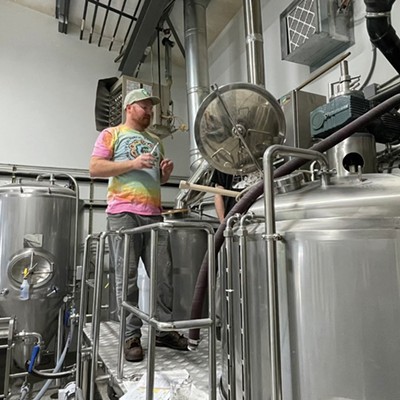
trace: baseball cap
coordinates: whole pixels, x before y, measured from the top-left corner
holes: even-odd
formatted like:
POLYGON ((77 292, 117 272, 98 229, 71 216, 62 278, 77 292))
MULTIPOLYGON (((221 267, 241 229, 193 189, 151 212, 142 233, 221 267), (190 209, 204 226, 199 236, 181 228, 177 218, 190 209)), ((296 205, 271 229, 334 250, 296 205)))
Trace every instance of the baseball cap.
POLYGON ((160 99, 156 96, 152 96, 146 89, 142 88, 138 89, 135 89, 129 92, 128 93, 125 97, 123 105, 124 110, 128 105, 129 105, 139 101, 148 99, 151 100, 153 105, 159 104, 160 103, 160 99))

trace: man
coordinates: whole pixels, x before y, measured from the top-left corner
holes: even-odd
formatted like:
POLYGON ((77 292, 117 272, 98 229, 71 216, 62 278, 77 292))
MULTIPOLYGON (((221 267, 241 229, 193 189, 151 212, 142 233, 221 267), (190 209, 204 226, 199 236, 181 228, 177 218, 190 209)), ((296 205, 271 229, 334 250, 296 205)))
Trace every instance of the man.
MULTIPOLYGON (((124 100, 125 122, 118 126, 108 128, 101 132, 95 143, 90 162, 90 176, 95 177, 110 177, 107 196, 107 222, 108 230, 115 231, 134 228, 162 221, 161 212, 161 192, 160 183, 167 182, 173 170, 173 161, 163 157, 163 148, 157 137, 146 132, 146 128, 150 125, 153 114, 153 106, 160 103, 160 99, 150 95, 145 89, 135 89, 127 94, 124 100)), ((171 321, 173 296, 171 259, 168 243, 168 235, 166 231, 159 231, 158 261, 159 265, 157 288, 157 319, 164 321, 171 321)), ((127 300, 137 307, 138 301, 137 273, 139 257, 141 257, 148 273, 150 265, 150 232, 131 236, 130 247, 128 291, 127 300)), ((129 314, 127 320, 126 337, 124 351, 126 360, 135 362, 143 360, 144 355, 140 340, 142 321, 133 314, 129 314)), ((123 254, 123 240, 117 235, 112 235, 109 240, 110 252, 110 269, 115 271, 115 288, 117 305, 119 310, 122 296, 123 254)), ((156 345, 187 351, 187 339, 177 332, 157 332, 156 345)))

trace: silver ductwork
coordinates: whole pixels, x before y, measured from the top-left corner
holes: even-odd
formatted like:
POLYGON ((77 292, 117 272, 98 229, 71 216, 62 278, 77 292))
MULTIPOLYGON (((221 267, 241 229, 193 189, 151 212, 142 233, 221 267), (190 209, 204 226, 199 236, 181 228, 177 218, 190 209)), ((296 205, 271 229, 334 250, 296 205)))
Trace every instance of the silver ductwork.
POLYGON ((246 49, 247 66, 248 82, 265 87, 265 72, 263 46, 263 35, 260 0, 244 0, 243 2, 245 25, 246 49))
POLYGON ((187 95, 188 103, 188 116, 190 140, 190 169, 192 172, 198 167, 202 160, 202 158, 197 148, 194 135, 194 123, 198 109, 202 101, 209 92, 209 76, 207 39, 206 16, 206 10, 209 0, 186 0, 184 3, 184 29, 186 57, 187 95))

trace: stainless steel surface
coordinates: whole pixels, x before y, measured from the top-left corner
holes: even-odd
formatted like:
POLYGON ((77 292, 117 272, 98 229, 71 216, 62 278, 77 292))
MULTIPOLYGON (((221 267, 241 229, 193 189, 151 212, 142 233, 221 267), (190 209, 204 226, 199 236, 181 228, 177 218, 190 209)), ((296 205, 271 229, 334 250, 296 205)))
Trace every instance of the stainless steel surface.
POLYGON ((305 177, 303 172, 298 171, 293 173, 274 180, 274 188, 278 194, 282 194, 297 190, 301 188, 305 183, 305 177))
MULTIPOLYGON (((190 319, 191 308, 195 285, 197 280, 201 265, 206 254, 208 245, 207 234, 199 225, 199 229, 187 229, 183 228, 178 230, 173 230, 169 232, 173 270, 173 285, 174 289, 173 312, 174 320, 179 320, 190 319)), ((181 222, 196 222, 193 219, 187 218, 181 222)), ((203 316, 207 315, 207 309, 205 304, 203 316)), ((218 228, 215 222, 213 225, 214 229, 218 228)))
POLYGON ((183 2, 184 4, 184 32, 186 55, 187 96, 188 104, 188 119, 190 139, 189 160, 190 169, 193 173, 198 167, 198 164, 201 160, 201 156, 197 147, 195 136, 195 123, 196 115, 203 100, 209 93, 209 78, 208 55, 206 18, 206 10, 209 0, 187 0, 183 2))
MULTIPOLYGON (((296 156, 312 160, 318 160, 321 165, 321 170, 326 172, 328 168, 328 161, 324 155, 312 150, 298 149, 278 145, 269 147, 264 154, 263 160, 264 170, 264 196, 265 218, 265 235, 267 256, 266 260, 268 288, 268 309, 269 331, 271 366, 271 400, 280 400, 282 397, 282 376, 280 346, 279 309, 279 296, 277 264, 276 255, 276 241, 278 240, 275 223, 273 164, 274 159, 278 154, 285 155, 296 156)), ((327 182, 322 185, 325 187, 327 182)))
MULTIPOLYGON (((329 400, 337 398, 373 400, 392 400, 398 397, 400 386, 397 374, 400 368, 400 348, 398 344, 398 332, 400 328, 400 286, 398 278, 400 266, 400 237, 398 231, 399 224, 400 176, 381 174, 369 174, 360 181, 355 177, 334 178, 330 184, 322 189, 319 182, 313 182, 297 191, 277 196, 275 203, 277 232, 284 238, 277 246, 277 269, 279 304, 279 318, 282 366, 283 398, 297 400, 329 400)), ((252 330, 258 333, 267 331, 266 321, 268 317, 266 262, 265 230, 262 223, 254 223, 248 227, 248 264, 252 265, 248 285, 253 289, 249 301, 255 315, 251 317, 252 330)), ((251 342, 254 358, 253 370, 258 373, 253 378, 254 389, 252 399, 263 400, 269 396, 267 391, 262 392, 257 388, 269 386, 261 383, 270 373, 268 340, 263 333, 263 343, 251 342)), ((249 210, 257 216, 264 216, 263 198, 249 210)))
POLYGON ((230 174, 244 174, 256 171, 258 162, 260 168, 263 153, 268 146, 281 143, 285 134, 285 121, 281 108, 273 96, 263 88, 255 85, 244 83, 236 83, 217 88, 205 99, 201 105, 195 121, 195 134, 197 145, 203 156, 212 166, 221 171, 230 174))
POLYGON ((279 99, 285 117, 286 125, 286 135, 284 143, 285 145, 293 147, 309 148, 312 144, 310 124, 310 112, 322 105, 326 103, 326 97, 312 93, 299 90, 294 90, 279 99))
POLYGON ((359 165, 361 168, 363 173, 377 173, 376 148, 375 139, 373 135, 366 133, 359 133, 353 135, 332 148, 327 152, 330 168, 336 169, 338 176, 345 176, 357 172, 359 165))
POLYGON ((234 215, 228 219, 226 228, 224 232, 225 241, 226 257, 225 265, 223 256, 225 253, 220 254, 221 260, 221 265, 220 269, 221 277, 221 294, 222 303, 220 312, 221 314, 221 320, 225 322, 226 329, 225 346, 226 357, 225 358, 225 372, 224 376, 226 380, 226 388, 227 400, 236 399, 236 383, 237 379, 236 374, 236 367, 237 361, 235 345, 235 336, 236 330, 235 325, 236 321, 234 311, 234 277, 232 265, 233 265, 233 227, 238 220, 239 216, 238 215, 234 215))
MULTIPOLYGON (((76 211, 76 193, 72 190, 50 183, 38 182, 3 185, 0 189, 0 260, 1 264, 0 279, 0 290, 7 294, 0 296, 0 316, 17 316, 16 330, 42 333, 46 346, 56 332, 58 311, 63 302, 63 297, 69 293, 73 273, 76 211), (19 298, 20 286, 23 278, 22 273, 26 267, 29 272, 27 279, 30 285, 28 300, 24 301, 19 298)), ((24 342, 19 342, 14 350, 15 361, 23 367, 25 362, 30 356, 31 339, 27 338, 24 342)))
POLYGON ((263 43, 263 33, 260 0, 243 0, 243 6, 245 25, 245 34, 246 38, 245 42, 246 46, 247 70, 248 82, 265 87, 265 79, 263 43))

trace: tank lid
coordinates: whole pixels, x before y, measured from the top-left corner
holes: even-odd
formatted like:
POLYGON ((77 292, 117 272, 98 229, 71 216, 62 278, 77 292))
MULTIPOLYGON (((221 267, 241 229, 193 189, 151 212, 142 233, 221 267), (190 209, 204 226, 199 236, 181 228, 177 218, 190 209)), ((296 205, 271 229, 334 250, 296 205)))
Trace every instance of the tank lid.
POLYGON ((39 181, 26 181, 28 182, 13 183, 7 184, 0 186, 0 195, 9 193, 16 194, 40 193, 55 194, 66 195, 75 197, 75 191, 69 188, 47 182, 39 181))

